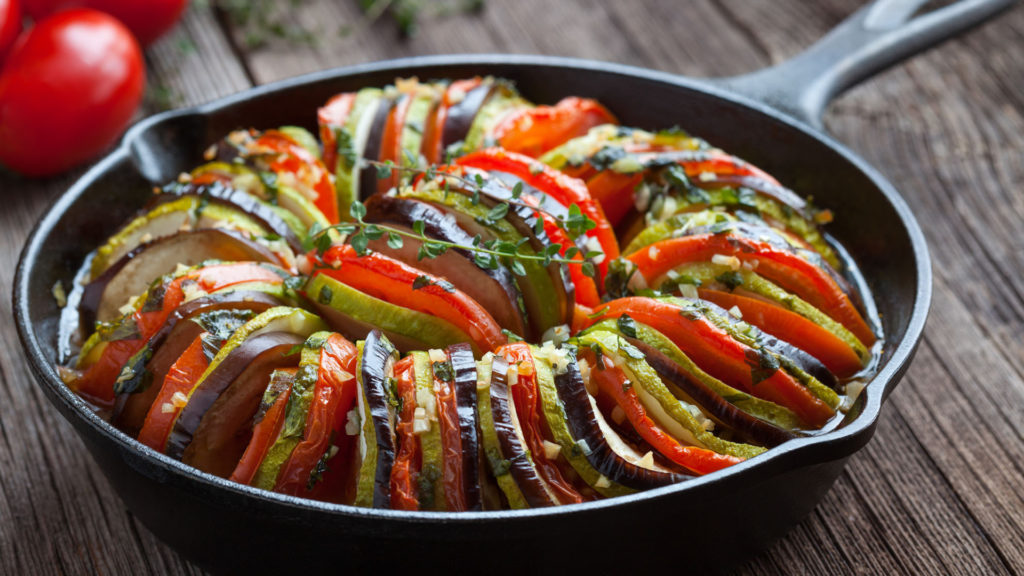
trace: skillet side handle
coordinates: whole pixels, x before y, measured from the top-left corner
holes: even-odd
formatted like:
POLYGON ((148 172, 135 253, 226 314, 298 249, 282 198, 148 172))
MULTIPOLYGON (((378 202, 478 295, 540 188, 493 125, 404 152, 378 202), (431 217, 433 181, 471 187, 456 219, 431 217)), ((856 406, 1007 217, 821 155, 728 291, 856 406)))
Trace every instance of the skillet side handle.
POLYGON ((929 0, 877 0, 856 12, 804 52, 778 65, 745 75, 708 80, 712 84, 765 103, 818 129, 822 129, 822 117, 829 102, 845 90, 901 61, 987 21, 1014 5, 1018 0, 960 0, 942 8, 914 17, 915 13, 929 0))

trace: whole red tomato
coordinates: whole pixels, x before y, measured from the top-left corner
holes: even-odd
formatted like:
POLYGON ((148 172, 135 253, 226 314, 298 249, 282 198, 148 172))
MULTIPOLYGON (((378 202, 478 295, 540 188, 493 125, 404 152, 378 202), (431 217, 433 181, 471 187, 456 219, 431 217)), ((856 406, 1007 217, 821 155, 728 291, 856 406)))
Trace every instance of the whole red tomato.
POLYGON ((146 47, 173 27, 187 4, 187 0, 21 0, 24 11, 34 19, 38 21, 62 9, 74 7, 92 8, 115 16, 133 32, 142 46, 146 47))
POLYGON ((129 123, 142 97, 145 79, 142 51, 133 36, 118 20, 101 12, 85 9, 70 9, 39 22, 19 39, 0 70, 0 163, 25 175, 36 176, 55 174, 89 160, 113 144, 129 123))
POLYGON ((1 65, 9 49, 16 39, 21 29, 22 21, 20 6, 18 0, 0 0, 0 63, 1 65))

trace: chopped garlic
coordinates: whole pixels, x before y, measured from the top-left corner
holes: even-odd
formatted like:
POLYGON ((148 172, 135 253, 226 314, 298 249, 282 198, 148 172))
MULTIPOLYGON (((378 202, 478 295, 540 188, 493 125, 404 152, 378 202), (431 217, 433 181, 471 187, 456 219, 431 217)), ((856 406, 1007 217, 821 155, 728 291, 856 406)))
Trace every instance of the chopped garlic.
POLYGON ((608 488, 611 486, 611 482, 604 475, 600 475, 598 479, 594 484, 595 488, 608 488))
POLYGON ((717 176, 712 172, 706 171, 699 174, 698 179, 702 182, 707 182, 715 180, 717 176))
POLYGON ((846 394, 842 397, 842 400, 839 406, 839 410, 845 413, 850 410, 866 386, 866 383, 860 380, 852 380, 846 384, 845 390, 846 394))
POLYGON ((176 266, 173 275, 175 276, 179 276, 183 274, 191 268, 180 262, 176 266))
POLYGON ((178 391, 173 394, 171 398, 171 402, 175 408, 182 408, 186 405, 188 401, 188 397, 182 392, 178 391))
POLYGON ((551 442, 545 439, 543 440, 543 444, 545 456, 548 460, 553 460, 557 459, 561 451, 561 445, 551 442))
POLYGON ((429 358, 432 363, 447 362, 447 357, 444 351, 439 349, 430 349, 428 352, 429 358))
POLYGON ((167 414, 171 413, 175 411, 175 407, 170 403, 163 403, 161 406, 161 411, 163 414, 167 414))
POLYGON ((642 468, 653 469, 655 465, 653 454, 653 452, 649 451, 640 459, 639 464, 642 468))
POLYGON ((416 392, 416 397, 417 411, 423 410, 425 419, 437 421, 436 400, 434 394, 428 389, 419 388, 416 392))
POLYGON ((139 240, 140 244, 150 243, 153 239, 153 235, 152 234, 147 232, 141 236, 139 240))
POLYGON ((654 261, 658 259, 660 252, 656 245, 652 245, 648 250, 648 255, 651 260, 654 261))
POLYGON ((591 236, 586 239, 586 248, 588 252, 602 252, 599 256, 594 257, 592 260, 595 264, 599 265, 605 260, 605 256, 602 245, 596 237, 591 236))
POLYGON ((624 411, 620 406, 616 405, 612 410, 611 415, 611 419, 617 424, 622 424, 626 418, 626 415, 624 411))
POLYGON ((735 305, 728 310, 729 314, 738 319, 742 319, 743 317, 742 311, 738 308, 739 307, 735 305))
POLYGON ((737 271, 741 268, 742 262, 735 256, 730 256, 719 254, 712 255, 712 263, 718 265, 723 265, 729 267, 732 271, 737 271))
POLYGON ((703 419, 702 425, 703 429, 707 431, 713 431, 715 428, 715 422, 709 419, 705 419, 704 421, 703 419))
POLYGON ((698 290, 696 286, 692 284, 679 284, 677 288, 681 296, 691 299, 696 299, 699 297, 698 290))
POLYGON ((467 94, 465 90, 458 88, 451 88, 448 92, 448 94, 450 105, 456 105, 466 98, 467 94))
POLYGON ((345 431, 348 436, 355 436, 359 434, 360 426, 360 417, 357 408, 353 407, 348 413, 345 427, 345 431))
POLYGON ((422 407, 417 407, 414 412, 413 425, 413 434, 421 434, 429 431, 431 427, 430 421, 427 416, 426 410, 422 407))

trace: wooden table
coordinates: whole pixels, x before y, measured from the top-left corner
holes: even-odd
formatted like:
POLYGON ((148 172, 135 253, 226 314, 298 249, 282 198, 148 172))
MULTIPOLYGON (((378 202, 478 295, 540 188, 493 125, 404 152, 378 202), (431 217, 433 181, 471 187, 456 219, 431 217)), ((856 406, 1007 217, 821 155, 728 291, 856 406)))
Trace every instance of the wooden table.
MULTIPOLYGON (((793 531, 742 569, 740 573, 1024 573, 1024 239, 1024 9, 1018 8, 998 21, 891 71, 844 96, 828 113, 827 128, 890 178, 915 210, 931 244, 935 267, 935 296, 927 333, 909 373, 885 407, 874 441, 855 457, 821 505, 793 531)), ((287 15, 290 24, 320 37, 313 45, 276 40, 262 50, 246 50, 243 36, 205 3, 195 3, 175 32, 152 48, 147 55, 150 94, 146 115, 167 104, 191 105, 302 72, 407 55, 454 52, 517 52, 567 55, 627 63, 695 76, 735 74, 779 62, 810 44, 861 4, 861 0, 707 0, 615 1, 489 0, 481 14, 430 20, 412 41, 400 41, 387 19, 343 36, 338 27, 359 18, 355 0, 310 0, 287 15)), ((0 467, 0 574, 179 574, 200 572, 157 540, 126 511, 69 426, 46 401, 30 375, 11 319, 10 298, 3 296, 0 305, 0 467)), ((5 205, 0 218, 0 293, 10 294, 17 254, 36 219, 79 173, 44 181, 28 181, 0 172, 0 188, 5 205)))

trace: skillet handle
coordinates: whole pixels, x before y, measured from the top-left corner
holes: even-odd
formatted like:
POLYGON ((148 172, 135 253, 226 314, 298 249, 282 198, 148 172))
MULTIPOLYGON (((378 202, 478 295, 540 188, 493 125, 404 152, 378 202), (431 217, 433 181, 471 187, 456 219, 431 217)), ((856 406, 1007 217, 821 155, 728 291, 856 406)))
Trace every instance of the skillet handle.
POLYGON ((856 12, 804 52, 781 64, 745 75, 708 80, 712 84, 760 101, 821 130, 823 113, 831 100, 850 87, 911 56, 988 20, 1014 5, 1018 0, 960 0, 949 5, 916 17, 915 13, 929 0, 877 0, 856 12))

